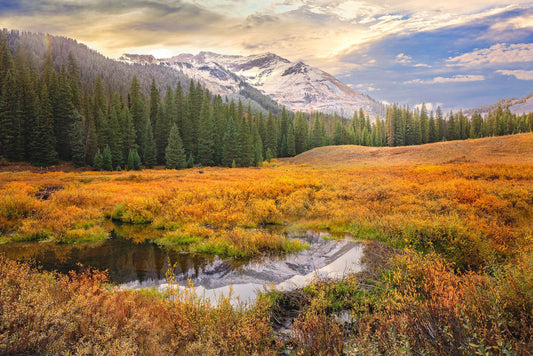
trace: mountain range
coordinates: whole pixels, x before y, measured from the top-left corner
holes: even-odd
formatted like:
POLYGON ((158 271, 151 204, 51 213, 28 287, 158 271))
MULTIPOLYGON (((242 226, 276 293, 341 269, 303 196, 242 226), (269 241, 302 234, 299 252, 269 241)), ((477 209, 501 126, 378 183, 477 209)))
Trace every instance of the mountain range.
POLYGON ((482 106, 477 108, 465 110, 465 115, 470 116, 476 112, 482 115, 486 115, 491 111, 497 109, 499 106, 503 108, 509 107, 510 111, 514 114, 520 115, 529 113, 533 111, 533 93, 532 93, 522 98, 509 98, 500 100, 496 103, 491 104, 482 106))
POLYGON ((373 118, 379 115, 383 117, 385 106, 373 99, 354 90, 340 81, 330 74, 318 68, 310 66, 301 61, 293 62, 272 53, 245 56, 231 55, 225 55, 209 52, 201 52, 197 55, 187 54, 181 54, 165 59, 158 59, 151 55, 125 54, 120 57, 120 61, 131 64, 156 65, 172 68, 198 81, 213 93, 228 96, 239 94, 245 86, 250 86, 269 98, 293 111, 335 113, 341 116, 351 118, 354 113, 362 109, 365 114, 373 118))

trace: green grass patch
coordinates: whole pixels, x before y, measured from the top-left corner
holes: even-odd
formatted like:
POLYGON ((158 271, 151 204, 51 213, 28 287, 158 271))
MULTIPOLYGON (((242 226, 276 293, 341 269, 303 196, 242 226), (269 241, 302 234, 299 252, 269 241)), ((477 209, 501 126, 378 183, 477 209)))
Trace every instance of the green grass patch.
POLYGON ((108 234, 103 228, 99 226, 95 226, 87 229, 75 229, 69 230, 63 233, 58 235, 55 239, 56 243, 65 244, 77 243, 88 242, 96 242, 104 240, 108 238, 108 234))

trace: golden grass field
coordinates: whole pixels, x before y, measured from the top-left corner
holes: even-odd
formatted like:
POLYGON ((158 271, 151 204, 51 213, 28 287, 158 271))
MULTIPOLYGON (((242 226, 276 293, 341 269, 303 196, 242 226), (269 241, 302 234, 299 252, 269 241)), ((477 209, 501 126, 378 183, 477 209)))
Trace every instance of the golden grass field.
POLYGON ((369 271, 337 282, 319 281, 292 296, 273 294, 263 296, 253 307, 243 310, 223 302, 217 308, 193 297, 174 296, 174 301, 152 292, 114 291, 107 288, 100 273, 66 277, 36 271, 4 259, 0 260, 0 353, 70 353, 223 354, 275 354, 284 350, 296 354, 529 354, 533 343, 533 133, 510 136, 392 148, 344 146, 318 148, 289 159, 274 161, 259 168, 209 168, 181 170, 144 170, 140 172, 0 172, 0 242, 48 239, 66 244, 107 238, 111 219, 129 224, 142 224, 158 230, 157 242, 189 250, 242 258, 277 251, 293 251, 306 247, 287 240, 283 234, 265 234, 251 228, 267 224, 282 225, 295 229, 312 228, 351 233, 357 239, 380 241, 382 249, 379 265, 369 271), (290 338, 282 338, 273 331, 272 317, 287 308, 291 300, 301 304, 290 338), (333 316, 340 310, 347 310, 355 321, 345 330, 333 316), (52 189, 49 199, 43 200, 39 192, 52 189))
POLYGON ((301 154, 296 157, 282 160, 291 164, 332 165, 381 164, 387 165, 411 164, 437 164, 462 163, 489 164, 533 164, 533 133, 525 133, 515 135, 434 143, 416 146, 392 147, 369 147, 348 145, 344 146, 332 146, 316 148, 301 154))

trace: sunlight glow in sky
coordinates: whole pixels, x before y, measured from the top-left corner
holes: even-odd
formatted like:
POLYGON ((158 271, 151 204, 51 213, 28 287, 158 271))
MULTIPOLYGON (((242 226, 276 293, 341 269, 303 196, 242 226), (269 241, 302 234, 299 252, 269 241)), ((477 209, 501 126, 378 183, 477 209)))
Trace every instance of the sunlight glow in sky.
POLYGON ((442 105, 449 108, 472 107, 491 103, 505 97, 521 97, 533 92, 533 1, 477 0, 449 0, 445 1, 423 0, 348 0, 261 0, 34 0, 0 0, 0 24, 5 28, 43 32, 75 38, 109 57, 117 57, 123 53, 149 53, 159 58, 185 52, 195 53, 204 50, 228 54, 248 54, 272 52, 293 61, 301 60, 329 72, 354 88, 379 100, 413 105, 423 102, 442 105))

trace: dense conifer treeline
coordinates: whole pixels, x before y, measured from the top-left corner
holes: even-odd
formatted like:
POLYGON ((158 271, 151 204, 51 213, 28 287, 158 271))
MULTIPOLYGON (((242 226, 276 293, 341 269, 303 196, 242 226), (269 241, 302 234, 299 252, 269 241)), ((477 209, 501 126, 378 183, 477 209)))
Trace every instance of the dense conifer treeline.
POLYGON ((533 131, 533 115, 514 116, 508 109, 497 108, 485 118, 475 113, 470 120, 461 112, 444 117, 438 108, 436 113, 428 113, 424 106, 419 110, 410 110, 406 107, 391 106, 387 110, 385 119, 370 120, 361 109, 350 121, 333 115, 293 113, 284 109, 278 114, 254 114, 249 104, 245 111, 241 101, 229 103, 219 96, 213 96, 198 83, 191 81, 182 85, 179 76, 173 78, 175 83, 160 91, 159 75, 153 75, 149 91, 144 89, 137 76, 120 81, 102 68, 102 75, 94 73, 92 78, 81 69, 78 58, 71 51, 62 56, 52 54, 52 45, 39 59, 25 46, 12 43, 12 37, 5 31, 0 33, 0 155, 11 161, 29 161, 38 166, 49 166, 61 160, 70 160, 77 166, 91 165, 97 170, 136 169, 145 166, 165 165, 169 168, 183 168, 198 165, 246 166, 257 165, 267 158, 293 156, 312 148, 327 145, 355 144, 371 146, 390 146, 413 145, 446 140, 473 138, 533 131))

